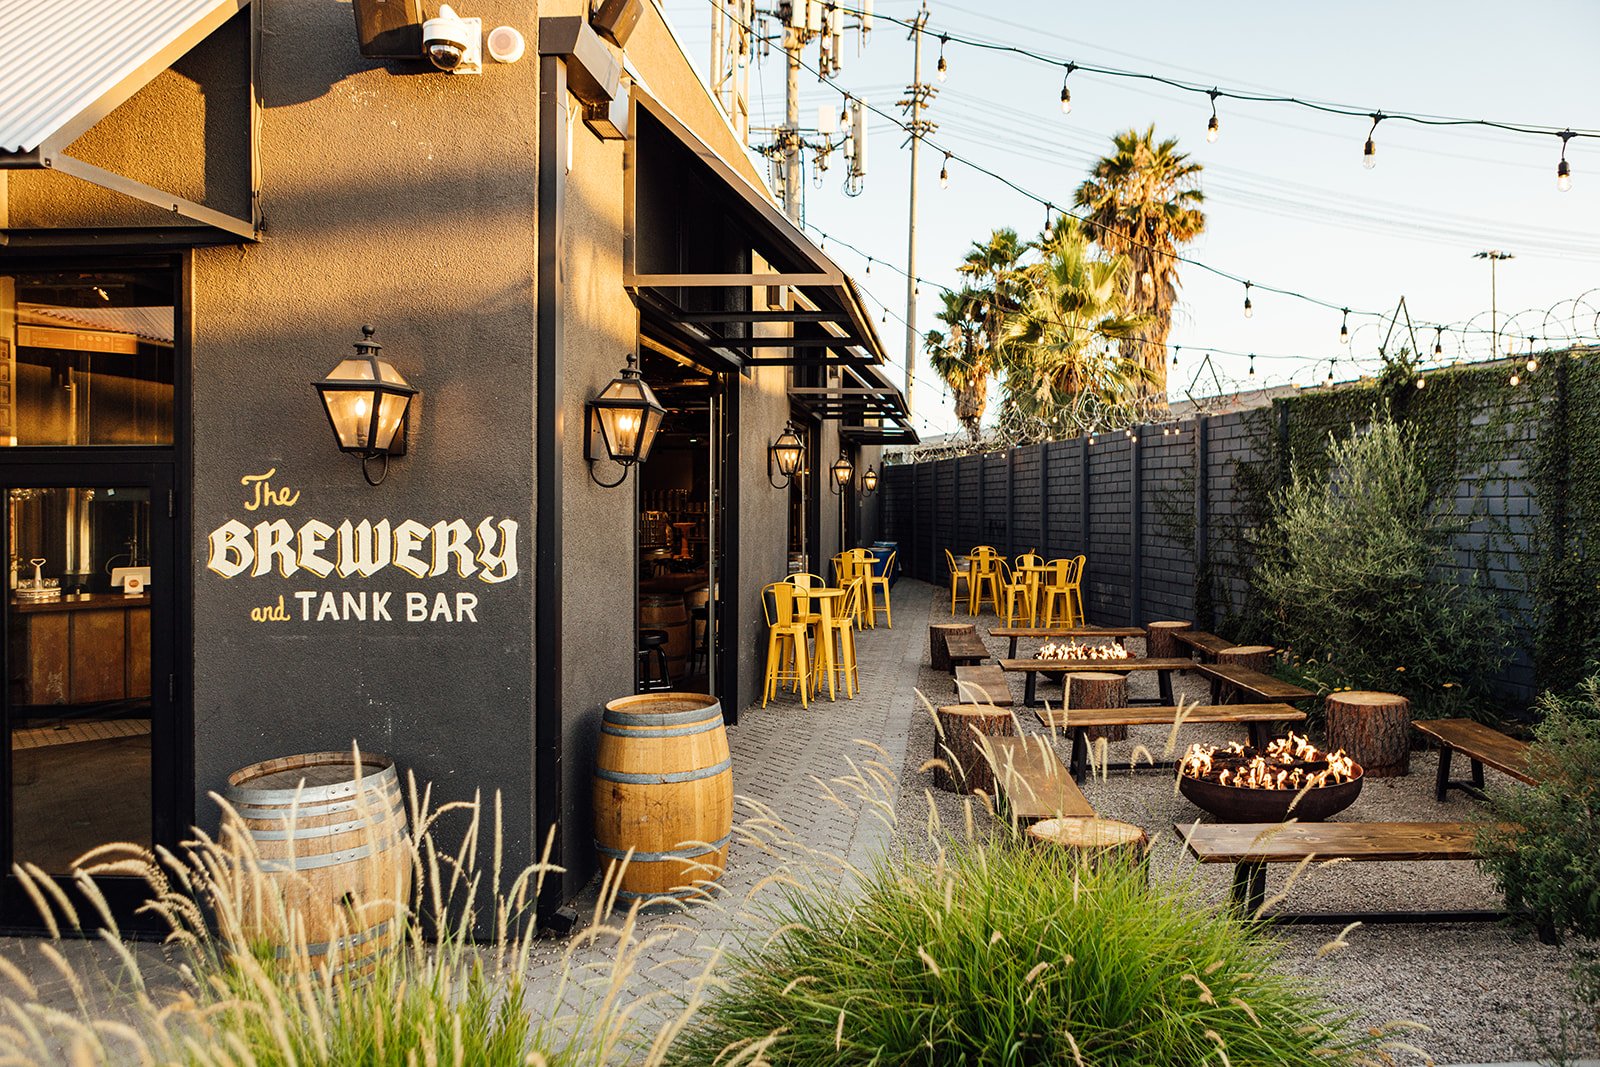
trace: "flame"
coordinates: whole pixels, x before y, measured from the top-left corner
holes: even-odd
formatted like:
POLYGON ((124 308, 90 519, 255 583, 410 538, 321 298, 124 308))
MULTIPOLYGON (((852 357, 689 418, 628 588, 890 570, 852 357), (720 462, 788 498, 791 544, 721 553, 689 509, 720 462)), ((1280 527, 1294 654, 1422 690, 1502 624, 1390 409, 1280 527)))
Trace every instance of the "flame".
POLYGON ((1099 661, 1117 661, 1131 659, 1132 655, 1124 646, 1113 643, 1105 644, 1081 644, 1073 639, 1063 643, 1047 643, 1041 646, 1035 654, 1035 659, 1050 660, 1099 661))
POLYGON ((1214 779, 1221 785, 1241 788, 1297 791, 1308 786, 1315 788, 1347 782, 1354 778, 1354 762, 1342 749, 1330 754, 1321 752, 1305 738, 1291 732, 1287 737, 1274 740, 1260 753, 1236 741, 1219 748, 1213 745, 1193 744, 1179 763, 1180 774, 1197 779, 1214 779), (1219 752, 1231 765, 1218 767, 1214 761, 1219 752), (1311 770, 1306 764, 1326 764, 1322 770, 1311 770), (1234 758, 1243 759, 1243 763, 1233 763, 1234 758))

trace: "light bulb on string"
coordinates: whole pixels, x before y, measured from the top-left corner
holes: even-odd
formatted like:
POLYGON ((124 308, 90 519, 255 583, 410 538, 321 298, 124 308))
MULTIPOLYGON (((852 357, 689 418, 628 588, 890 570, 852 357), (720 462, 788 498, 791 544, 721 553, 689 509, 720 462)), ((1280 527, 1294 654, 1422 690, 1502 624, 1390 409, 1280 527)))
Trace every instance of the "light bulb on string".
POLYGON ((945 54, 945 49, 948 39, 945 35, 941 35, 940 40, 940 49, 936 69, 937 77, 940 82, 945 81, 947 76, 949 67, 945 54))
POLYGON ((1342 311, 1342 319, 1339 334, 1339 340, 1341 344, 1350 344, 1350 335, 1348 329, 1348 321, 1349 309, 1345 307, 1342 311))
POLYGON ((1330 385, 1334 383, 1335 379, 1334 372, 1334 361, 1330 361, 1330 365, 1326 381, 1330 385))
POLYGON ((872 273, 872 268, 874 260, 869 256, 865 271, 868 276, 872 273))
POLYGON ((1253 307, 1250 294, 1252 283, 1247 281, 1243 283, 1245 292, 1243 307, 1243 314, 1246 319, 1253 317, 1253 307))
POLYGON ((1067 79, 1076 68, 1076 63, 1067 63, 1065 69, 1060 96, 1060 108, 1063 115, 1071 112, 1071 94, 1067 79))
POLYGON ((1376 163, 1374 134, 1378 124, 1385 116, 1380 113, 1373 113, 1371 117, 1373 121, 1363 148, 1363 166, 1367 169, 1373 169, 1376 163))
POLYGON ((1442 356, 1442 327, 1436 327, 1436 337, 1433 351, 1436 358, 1442 356))
POLYGON ((1510 376, 1509 383, 1512 387, 1520 386, 1521 378, 1518 373, 1513 372, 1510 376))
POLYGON ((1557 189, 1562 192, 1570 191, 1571 185, 1571 170, 1570 165, 1565 156, 1567 143, 1575 134, 1569 129, 1562 132, 1558 135, 1561 139, 1561 153, 1557 170, 1557 189))
POLYGON ((949 180, 948 163, 951 157, 950 153, 946 151, 941 167, 939 178, 941 188, 946 190, 949 186, 949 180))
POLYGON ((1220 123, 1216 108, 1216 101, 1219 95, 1219 90, 1213 89, 1208 94, 1211 101, 1211 115, 1207 126, 1206 139, 1208 143, 1216 143, 1220 133, 1220 123))
POLYGON ((1419 375, 1415 382, 1415 387, 1420 390, 1426 388, 1426 377, 1419 375))
POLYGON ((1177 367, 1179 360, 1179 352, 1182 346, 1173 346, 1173 352, 1172 365, 1177 367))
POLYGON ((1249 363, 1248 376, 1255 376, 1256 372, 1254 362, 1255 357, 1254 354, 1249 354, 1249 363))
POLYGON ((1530 373, 1538 370, 1539 366, 1539 362, 1533 351, 1534 341, 1534 337, 1527 337, 1528 343, 1528 357, 1525 364, 1526 368, 1530 373))

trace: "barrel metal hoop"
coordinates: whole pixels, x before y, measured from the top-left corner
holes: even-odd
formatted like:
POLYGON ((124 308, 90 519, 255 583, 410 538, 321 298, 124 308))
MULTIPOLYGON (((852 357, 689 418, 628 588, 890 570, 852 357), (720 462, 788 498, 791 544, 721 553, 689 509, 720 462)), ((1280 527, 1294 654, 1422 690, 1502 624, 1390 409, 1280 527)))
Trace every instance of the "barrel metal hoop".
POLYGON ((380 792, 372 791, 361 796, 323 804, 309 805, 302 803, 291 808, 280 804, 265 806, 242 804, 229 804, 233 812, 244 819, 276 819, 293 810, 302 818, 337 814, 365 807, 370 809, 382 807, 386 810, 403 811, 403 799, 398 789, 380 792))
POLYGON ((711 705, 688 711, 660 713, 634 712, 607 709, 604 713, 602 721, 622 725, 643 725, 660 726, 703 721, 714 718, 717 723, 721 723, 723 719, 719 705, 711 705))
POLYGON ((391 764, 378 772, 345 782, 325 786, 279 789, 261 789, 245 787, 231 787, 225 794, 229 801, 247 804, 257 804, 293 801, 312 802, 353 797, 360 791, 384 792, 391 782, 399 783, 395 766, 391 764))
POLYGON ((709 732, 721 728, 723 723, 719 715, 715 720, 702 722, 694 725, 642 731, 634 727, 622 728, 603 722, 601 729, 602 734, 619 737, 641 739, 651 739, 665 737, 686 736, 709 732))
POLYGON ((339 865, 386 851, 402 839, 397 835, 377 843, 376 847, 370 844, 364 844, 355 848, 328 853, 302 857, 296 857, 292 860, 261 860, 258 864, 259 869, 266 873, 277 873, 291 871, 304 871, 339 865))
POLYGON ((392 813, 380 813, 375 817, 322 826, 307 827, 298 825, 297 820, 291 820, 286 814, 276 822, 286 827, 293 825, 294 829, 270 830, 247 828, 248 836, 257 841, 309 840, 323 838, 370 828, 380 828, 393 824, 392 813))
MULTIPOLYGON (((374 926, 343 938, 328 942, 314 943, 305 945, 306 954, 310 956, 327 955, 330 949, 336 947, 342 950, 358 947, 367 942, 386 935, 392 924, 392 920, 386 920, 374 926)), ((288 958, 291 954, 291 949, 286 946, 276 946, 275 951, 276 958, 288 958)))
POLYGON ((710 767, 690 771, 644 774, 615 771, 603 768, 596 768, 595 776, 603 780, 626 784, 671 784, 698 780, 715 776, 731 768, 731 757, 710 767))
POLYGON ((659 892, 639 892, 623 890, 616 891, 616 897, 621 900, 629 900, 648 901, 656 899, 684 900, 697 899, 711 899, 711 893, 705 889, 691 887, 675 891, 659 892))
MULTIPOLYGON (((715 841, 707 843, 699 843, 689 847, 657 852, 643 852, 635 850, 632 854, 632 862, 658 862, 679 859, 695 859, 721 850, 730 843, 731 833, 715 841)), ((628 850, 615 848, 601 844, 597 840, 595 848, 599 853, 610 858, 623 859, 629 856, 628 850)))

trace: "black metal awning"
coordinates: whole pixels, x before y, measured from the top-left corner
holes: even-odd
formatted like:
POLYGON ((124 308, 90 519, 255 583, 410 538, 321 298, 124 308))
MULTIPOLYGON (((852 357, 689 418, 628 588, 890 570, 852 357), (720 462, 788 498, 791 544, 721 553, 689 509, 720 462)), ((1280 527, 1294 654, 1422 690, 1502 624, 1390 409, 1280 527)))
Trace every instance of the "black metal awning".
POLYGON ((841 427, 854 441, 916 441, 902 395, 880 372, 884 349, 856 284, 759 190, 645 91, 633 87, 625 211, 624 281, 648 327, 709 365, 734 370, 766 366, 837 368, 841 384, 790 390, 797 405, 819 418, 870 423, 841 427))

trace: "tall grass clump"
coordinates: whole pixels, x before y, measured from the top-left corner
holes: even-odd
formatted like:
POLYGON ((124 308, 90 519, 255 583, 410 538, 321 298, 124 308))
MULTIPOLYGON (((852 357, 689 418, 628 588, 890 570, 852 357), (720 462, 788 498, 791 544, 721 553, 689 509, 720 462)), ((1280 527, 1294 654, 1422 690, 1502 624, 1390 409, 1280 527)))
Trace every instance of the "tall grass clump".
POLYGON ((369 944, 326 955, 308 940, 300 886, 258 856, 254 844, 225 802, 220 835, 199 834, 178 853, 113 844, 79 859, 73 895, 35 867, 16 870, 54 939, 38 949, 71 988, 76 1010, 51 1006, 23 970, 0 958, 0 1062, 8 1067, 136 1063, 206 1067, 524 1067, 595 1067, 614 1062, 634 1040, 631 1023, 645 1001, 624 1002, 622 991, 637 961, 657 939, 635 936, 637 907, 613 915, 615 882, 607 880, 592 926, 539 961, 533 904, 546 877, 560 872, 546 859, 519 872, 504 870, 501 799, 437 804, 410 782, 409 863, 375 870, 370 893, 349 903, 349 929, 369 928, 371 911, 395 917, 394 944, 375 956, 369 944), (125 944, 95 879, 109 875, 141 877, 151 889, 148 908, 162 919, 175 972, 152 973, 125 944), (96 936, 106 947, 80 974, 63 937, 96 936), (606 954, 606 966, 590 976, 573 959, 598 945, 606 954), (529 992, 529 975, 543 967, 551 979, 535 1003, 529 992))
POLYGON ((773 933, 745 944, 718 992, 713 992, 673 1046, 671 1060, 682 1067, 757 1062, 782 1065, 847 1064, 1084 1065, 1359 1063, 1381 1057, 1381 1037, 1349 1034, 1309 988, 1274 971, 1278 948, 1260 927, 1210 907, 1187 885, 1151 884, 1143 867, 1109 863, 1077 869, 1060 854, 1007 837, 986 845, 968 844, 928 862, 902 854, 878 862, 856 895, 789 890, 772 909, 773 933))
POLYGON ((1374 689, 1408 696, 1419 717, 1467 715, 1486 717, 1492 679, 1507 653, 1508 631, 1496 604, 1476 578, 1459 576, 1451 541, 1460 524, 1449 501, 1436 494, 1425 475, 1416 430, 1398 425, 1384 410, 1374 410, 1370 425, 1330 444, 1327 474, 1294 467, 1289 485, 1271 497, 1272 524, 1263 531, 1254 583, 1272 615, 1275 642, 1289 650, 1286 669, 1323 692, 1344 688, 1374 689))

